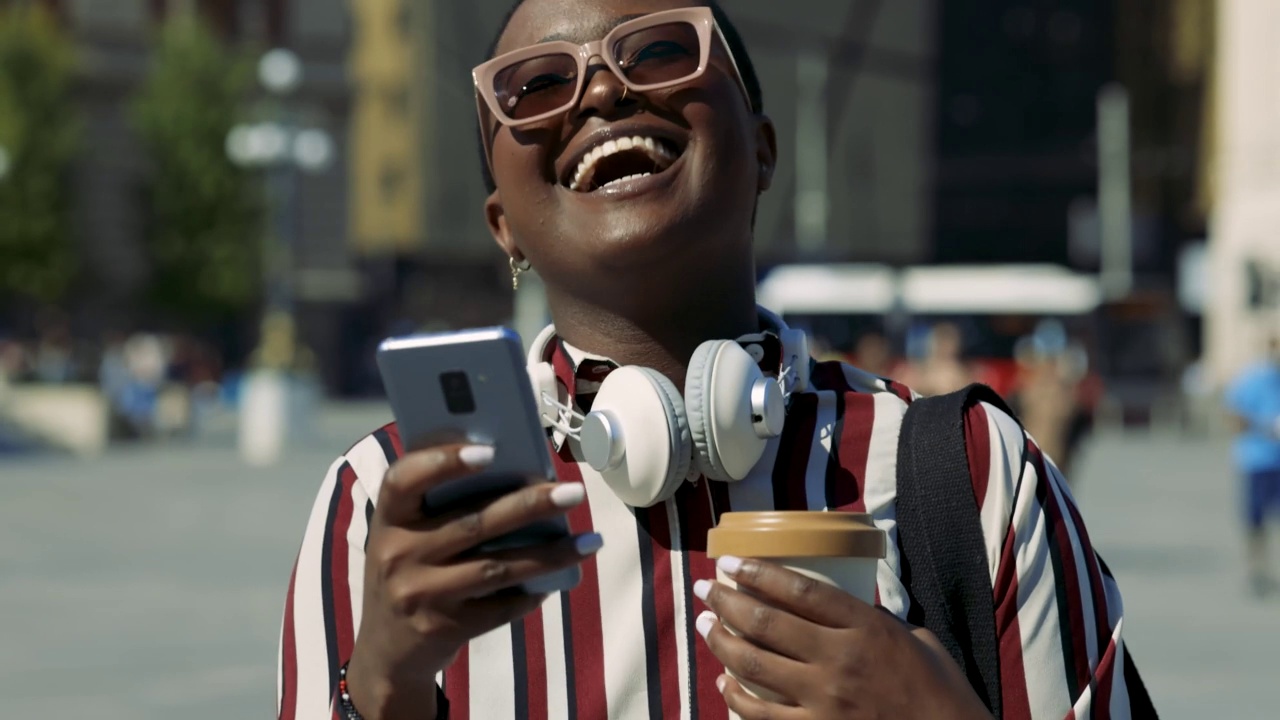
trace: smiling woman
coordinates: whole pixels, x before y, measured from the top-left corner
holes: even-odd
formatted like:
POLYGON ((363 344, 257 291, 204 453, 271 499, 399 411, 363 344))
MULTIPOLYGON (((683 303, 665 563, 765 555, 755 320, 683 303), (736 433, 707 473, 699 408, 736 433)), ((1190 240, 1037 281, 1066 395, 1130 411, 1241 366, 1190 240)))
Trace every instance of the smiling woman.
POLYGON ((758 79, 741 40, 719 7, 676 0, 585 3, 580 0, 527 0, 517 6, 494 48, 494 58, 475 69, 474 77, 483 153, 494 186, 485 208, 491 232, 502 250, 518 263, 527 261, 546 282, 548 302, 562 339, 583 349, 610 348, 614 360, 652 367, 680 383, 693 350, 708 337, 736 337, 756 329, 752 229, 758 196, 769 188, 776 163, 776 140, 772 122, 762 114, 758 79), (679 327, 667 322, 693 302, 707 309, 679 327), (604 337, 601 329, 629 327, 626 337, 604 337))
POLYGON ((1096 556, 1061 473, 998 402, 957 402, 945 442, 922 432, 905 457, 967 458, 950 468, 956 496, 933 497, 972 529, 965 587, 992 592, 981 638, 959 632, 917 597, 924 569, 946 559, 923 552, 898 514, 898 442, 914 393, 899 384, 837 362, 813 362, 805 335, 756 305, 753 230, 757 200, 772 184, 777 143, 746 48, 719 6, 690 0, 523 0, 508 17, 487 60, 473 73, 483 165, 491 191, 483 207, 489 230, 515 272, 533 266, 544 280, 553 323, 534 340, 528 363, 557 477, 447 514, 424 510, 422 494, 442 483, 483 470, 495 457, 494 447, 438 446, 407 454, 394 423, 369 435, 336 461, 319 492, 294 573, 281 636, 280 709, 281 718, 677 719, 847 720, 851 718, 1129 717, 1131 692, 1118 587, 1096 556), (843 511, 868 514, 889 539, 870 604, 759 559, 719 558, 719 569, 751 593, 716 583, 717 565, 707 554, 707 534, 726 512, 843 511), (473 548, 519 529, 563 514, 574 537, 534 547, 480 553, 473 548), (544 597, 509 592, 524 581, 578 564, 583 582, 571 591, 544 597), (725 670, 782 699, 768 702, 746 692, 725 670))

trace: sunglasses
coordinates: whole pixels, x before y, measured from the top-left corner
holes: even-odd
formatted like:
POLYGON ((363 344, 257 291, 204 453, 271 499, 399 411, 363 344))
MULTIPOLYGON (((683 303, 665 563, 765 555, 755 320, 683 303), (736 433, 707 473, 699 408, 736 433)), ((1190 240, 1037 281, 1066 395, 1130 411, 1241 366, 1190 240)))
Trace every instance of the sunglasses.
POLYGON ((472 70, 477 96, 477 111, 484 124, 484 105, 503 126, 518 127, 536 123, 570 111, 581 98, 591 61, 599 57, 629 92, 640 93, 681 85, 703 76, 708 66, 714 37, 718 37, 734 70, 733 75, 749 104, 749 95, 729 46, 709 7, 697 7, 658 12, 618 25, 602 39, 580 45, 562 41, 542 43, 501 55, 472 70))

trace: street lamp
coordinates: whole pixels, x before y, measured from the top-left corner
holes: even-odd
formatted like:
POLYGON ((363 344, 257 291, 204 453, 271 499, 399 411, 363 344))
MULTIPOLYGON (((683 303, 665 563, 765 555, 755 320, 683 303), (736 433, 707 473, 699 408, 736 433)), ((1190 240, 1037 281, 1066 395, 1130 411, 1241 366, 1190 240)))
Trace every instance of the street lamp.
POLYGON ((333 141, 326 131, 316 128, 299 128, 272 121, 262 123, 238 125, 231 130, 226 139, 226 152, 234 164, 241 167, 259 169, 272 169, 282 165, 288 170, 290 165, 305 172, 316 173, 324 171, 330 164, 334 155, 333 141))
POLYGON ((328 168, 334 157, 334 142, 322 128, 308 126, 285 107, 284 98, 299 87, 303 78, 303 66, 295 54, 285 48, 268 51, 259 62, 258 77, 271 97, 259 121, 237 125, 230 130, 224 143, 228 158, 239 167, 265 171, 272 229, 264 246, 264 265, 266 300, 255 366, 246 376, 241 402, 240 439, 241 455, 253 465, 268 465, 278 460, 289 433, 297 379, 292 376, 298 349, 293 318, 292 256, 297 234, 298 196, 298 172, 319 173, 328 168))
POLYGON ((269 91, 279 96, 289 95, 300 86, 303 74, 302 64, 296 55, 288 49, 278 48, 267 52, 260 60, 258 70, 260 83, 269 91))

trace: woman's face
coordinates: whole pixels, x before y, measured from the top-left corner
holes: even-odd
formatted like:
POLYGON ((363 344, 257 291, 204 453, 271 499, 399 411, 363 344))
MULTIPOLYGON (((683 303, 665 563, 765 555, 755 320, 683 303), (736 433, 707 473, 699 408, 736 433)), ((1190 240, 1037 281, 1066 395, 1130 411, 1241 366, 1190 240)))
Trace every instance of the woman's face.
MULTIPOLYGON (((624 96, 624 86, 597 57, 588 70, 582 95, 572 110, 538 124, 519 128, 502 127, 486 114, 483 122, 492 142, 492 170, 497 189, 485 209, 494 236, 507 254, 526 257, 552 287, 571 287, 604 275, 682 265, 708 268, 728 253, 750 254, 750 227, 757 195, 767 187, 775 162, 775 141, 769 121, 751 112, 723 43, 715 36, 708 70, 700 77, 677 87, 624 96), (630 155, 595 164, 585 177, 580 172, 585 154, 610 139, 652 138, 667 160, 656 162, 635 148, 630 155), (600 187, 618 174, 627 175, 641 169, 661 169, 643 181, 600 187)), ((698 4, 686 0, 528 0, 516 12, 498 46, 498 55, 554 38, 578 44, 598 40, 619 23, 654 12, 698 4)))

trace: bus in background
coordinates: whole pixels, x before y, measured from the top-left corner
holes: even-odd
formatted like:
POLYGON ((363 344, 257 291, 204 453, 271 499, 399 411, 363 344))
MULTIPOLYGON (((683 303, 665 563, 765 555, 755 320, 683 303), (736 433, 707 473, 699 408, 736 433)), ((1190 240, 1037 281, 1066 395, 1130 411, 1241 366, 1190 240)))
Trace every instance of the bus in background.
POLYGON ((902 381, 923 394, 940 394, 973 382, 986 383, 1011 401, 1030 431, 1060 465, 1069 466, 1103 396, 1103 382, 1095 367, 1096 317, 1103 298, 1095 277, 1048 265, 920 266, 898 269, 880 265, 781 265, 765 275, 758 288, 759 302, 810 333, 818 359, 839 358, 871 372, 902 381))

